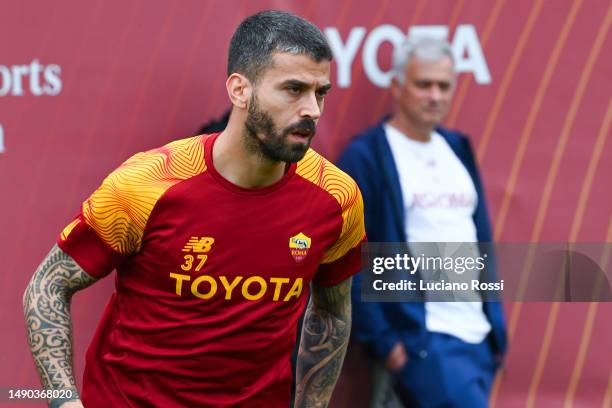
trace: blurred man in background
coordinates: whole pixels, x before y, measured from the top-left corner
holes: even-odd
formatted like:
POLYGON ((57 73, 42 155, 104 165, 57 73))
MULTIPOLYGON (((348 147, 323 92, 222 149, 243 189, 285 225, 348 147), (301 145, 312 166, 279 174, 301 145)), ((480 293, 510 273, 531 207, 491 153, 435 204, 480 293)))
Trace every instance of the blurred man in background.
MULTIPOLYGON (((464 135, 439 126, 449 109, 456 81, 453 56, 448 42, 432 38, 419 37, 409 39, 394 52, 391 91, 395 104, 395 113, 357 137, 349 146, 339 160, 339 166, 357 181, 364 198, 366 229, 369 242, 490 242, 492 237, 485 196, 473 153, 468 140, 464 135)), ((496 370, 507 345, 501 303, 458 302, 360 303, 360 278, 356 277, 353 284, 354 326, 355 339, 364 344, 376 364, 372 406, 485 407, 496 370)))

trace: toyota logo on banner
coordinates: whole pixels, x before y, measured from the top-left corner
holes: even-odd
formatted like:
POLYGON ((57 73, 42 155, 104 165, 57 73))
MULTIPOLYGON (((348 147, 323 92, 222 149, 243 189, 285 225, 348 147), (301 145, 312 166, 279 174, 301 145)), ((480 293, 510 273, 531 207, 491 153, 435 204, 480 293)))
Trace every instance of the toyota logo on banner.
MULTIPOLYGON (((392 71, 383 71, 380 67, 377 59, 380 46, 385 42, 391 43, 394 48, 400 46, 406 37, 406 33, 396 26, 389 24, 385 24, 376 27, 366 35, 366 27, 353 27, 344 41, 336 27, 329 27, 324 30, 334 55, 334 59, 337 65, 337 83, 340 88, 345 88, 351 86, 351 73, 353 63, 361 46, 363 45, 361 52, 363 68, 368 79, 377 86, 384 88, 390 86, 392 71)), ((453 38, 449 40, 455 60, 457 72, 462 73, 472 73, 477 84, 491 84, 491 76, 475 27, 469 24, 459 24, 456 29, 453 38)), ((420 36, 430 36, 447 39, 449 35, 449 27, 444 25, 412 26, 408 31, 409 35, 420 36)))

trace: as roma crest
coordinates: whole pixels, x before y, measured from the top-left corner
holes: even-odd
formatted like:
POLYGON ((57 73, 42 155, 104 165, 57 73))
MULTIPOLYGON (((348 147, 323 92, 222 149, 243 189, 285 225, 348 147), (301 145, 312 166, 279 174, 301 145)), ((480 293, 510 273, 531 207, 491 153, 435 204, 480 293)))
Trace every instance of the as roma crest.
POLYGON ((302 262, 307 255, 308 251, 311 246, 311 238, 300 232, 300 233, 294 236, 289 239, 289 248, 292 256, 297 263, 302 262))

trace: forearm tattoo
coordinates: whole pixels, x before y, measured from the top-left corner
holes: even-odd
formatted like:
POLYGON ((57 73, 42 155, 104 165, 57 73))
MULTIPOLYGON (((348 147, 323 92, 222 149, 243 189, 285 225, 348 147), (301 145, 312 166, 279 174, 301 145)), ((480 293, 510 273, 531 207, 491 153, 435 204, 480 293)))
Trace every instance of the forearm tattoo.
POLYGON ((326 407, 329 403, 335 384, 340 373, 349 339, 351 326, 350 279, 332 288, 321 288, 313 285, 312 298, 309 304, 305 315, 301 342, 297 360, 296 407, 326 407))
POLYGON ((70 309, 71 298, 76 291, 89 286, 96 281, 79 267, 72 258, 55 245, 34 274, 24 294, 23 304, 29 342, 31 351, 43 385, 45 389, 76 389, 72 365, 72 333, 70 309))

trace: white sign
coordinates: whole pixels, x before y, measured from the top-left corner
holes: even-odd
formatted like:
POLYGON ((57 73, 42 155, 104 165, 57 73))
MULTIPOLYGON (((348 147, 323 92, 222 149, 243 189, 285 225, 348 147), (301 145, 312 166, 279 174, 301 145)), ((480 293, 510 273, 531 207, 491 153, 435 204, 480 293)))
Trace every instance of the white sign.
MULTIPOLYGON (((378 51, 382 43, 390 42, 394 48, 399 47, 404 40, 406 36, 402 30, 394 25, 386 24, 375 27, 366 37, 367 30, 363 27, 353 27, 344 43, 337 27, 329 27, 324 30, 330 44, 337 67, 337 85, 342 88, 350 87, 352 66, 356 56, 362 44, 362 63, 367 77, 374 84, 380 87, 386 87, 390 85, 392 73, 381 69, 377 59, 378 51)), ((477 33, 473 25, 458 25, 451 42, 450 43, 455 60, 457 72, 472 73, 478 84, 491 84, 491 77, 477 33)), ((449 30, 448 26, 440 25, 433 25, 429 26, 412 26, 407 34, 418 36, 425 35, 448 39, 449 30)))
POLYGON ((9 96, 22 96, 26 94, 30 94, 34 96, 48 95, 52 96, 57 95, 61 92, 62 88, 61 73, 61 67, 56 64, 43 65, 36 58, 28 65, 0 65, 0 97, 9 96))
POLYGON ((2 126, 0 123, 0 154, 5 152, 4 135, 4 131, 2 126))

